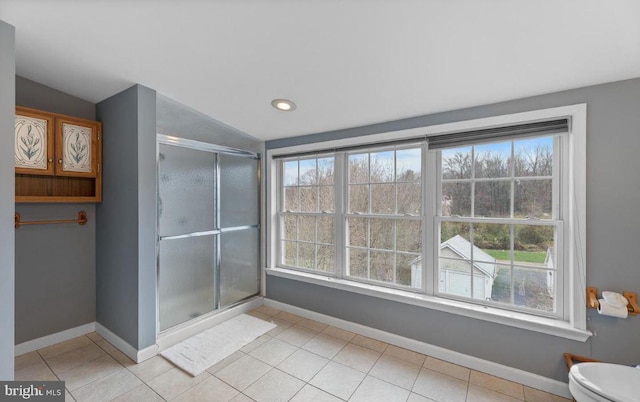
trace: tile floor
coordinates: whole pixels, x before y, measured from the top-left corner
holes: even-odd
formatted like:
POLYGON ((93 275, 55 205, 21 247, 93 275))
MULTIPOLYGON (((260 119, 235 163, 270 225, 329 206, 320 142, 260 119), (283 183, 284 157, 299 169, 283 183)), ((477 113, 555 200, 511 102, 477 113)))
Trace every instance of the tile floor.
POLYGON ((17 357, 15 380, 66 380, 66 401, 266 401, 321 402, 340 401, 387 402, 456 401, 479 402, 524 401, 539 402, 568 400, 538 390, 427 356, 268 307, 262 306, 252 311, 250 315, 276 323, 277 327, 196 377, 191 377, 158 355, 138 365, 97 334, 93 333, 17 357))

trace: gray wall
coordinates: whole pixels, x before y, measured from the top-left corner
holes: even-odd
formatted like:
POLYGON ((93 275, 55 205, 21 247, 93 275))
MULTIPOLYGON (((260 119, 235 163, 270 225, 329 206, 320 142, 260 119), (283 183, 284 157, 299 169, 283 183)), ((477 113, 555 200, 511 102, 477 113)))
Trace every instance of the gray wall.
POLYGON ((103 124, 103 201, 97 208, 97 256, 96 260, 97 278, 97 321, 135 348, 142 349, 155 343, 155 297, 156 186, 155 91, 136 85, 99 103, 97 107, 98 118, 103 124))
MULTIPOLYGON (((587 285, 606 290, 640 292, 640 270, 637 266, 640 259, 640 215, 637 210, 640 200, 640 182, 637 176, 640 171, 640 78, 489 105, 362 127, 267 142, 266 149, 438 124, 580 103, 588 103, 587 162, 587 285)), ((629 364, 640 362, 640 349, 636 346, 640 331, 640 319, 631 317, 625 320, 599 316, 594 310, 588 310, 588 327, 595 335, 584 343, 518 329, 460 316, 275 277, 267 276, 267 297, 304 308, 366 325, 559 380, 568 381, 561 353, 569 352, 618 363, 629 364)))
POLYGON ((161 134, 169 135, 201 141, 234 148, 257 152, 262 152, 263 142, 249 135, 212 118, 171 99, 161 95, 157 95, 157 132, 161 134))
MULTIPOLYGON (((15 307, 16 314, 15 329, 16 344, 72 328, 95 321, 95 204, 32 204, 24 203, 15 205, 23 220, 74 219, 80 210, 87 212, 88 223, 82 226, 69 224, 25 226, 15 230, 15 256, 16 260, 15 307)), ((91 103, 21 77, 16 77, 16 105, 30 107, 92 120, 95 120, 95 105, 91 103)))
POLYGON ((0 159, 0 210, 5 212, 0 215, 0 287, 0 340, 0 380, 13 380, 14 376, 14 236, 13 214, 14 208, 14 168, 13 164, 15 100, 15 32, 14 27, 0 20, 0 76, 0 150, 1 154, 0 159))

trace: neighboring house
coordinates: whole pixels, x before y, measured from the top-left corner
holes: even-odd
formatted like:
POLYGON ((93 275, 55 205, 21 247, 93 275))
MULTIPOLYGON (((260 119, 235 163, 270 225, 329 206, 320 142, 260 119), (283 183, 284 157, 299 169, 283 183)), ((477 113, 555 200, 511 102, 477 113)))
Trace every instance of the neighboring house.
MULTIPOLYGON (((485 300, 491 299, 493 283, 496 273, 495 259, 477 247, 473 245, 459 234, 441 243, 440 248, 440 256, 439 273, 439 292, 485 300), (473 266, 473 297, 471 293, 471 266, 473 266), (470 261, 472 247, 473 249, 473 265, 470 261)), ((411 264, 411 287, 421 287, 422 273, 421 257, 417 257, 411 264)))

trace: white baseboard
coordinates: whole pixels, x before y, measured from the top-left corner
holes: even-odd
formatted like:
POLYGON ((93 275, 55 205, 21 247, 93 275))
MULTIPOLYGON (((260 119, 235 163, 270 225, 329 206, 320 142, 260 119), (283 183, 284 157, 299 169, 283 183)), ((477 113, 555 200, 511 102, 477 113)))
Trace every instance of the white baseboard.
POLYGON ((157 338, 156 343, 160 352, 182 341, 200 333, 212 327, 243 313, 247 313, 254 309, 263 305, 263 297, 256 297, 239 305, 207 317, 195 322, 188 322, 164 333, 160 334, 157 338))
POLYGON ((291 305, 265 298, 264 305, 285 311, 362 335, 411 350, 462 366, 526 385, 530 387, 567 398, 572 398, 567 383, 559 381, 522 370, 464 354, 405 337, 341 319, 304 309, 291 305))
POLYGON ((158 354, 158 349, 157 345, 152 345, 142 350, 138 350, 129 344, 121 338, 99 323, 95 323, 95 331, 110 343, 137 363, 142 362, 158 354))
POLYGON ((72 328, 26 342, 16 345, 14 349, 15 356, 18 356, 62 342, 96 331, 96 322, 86 324, 73 328, 72 328))

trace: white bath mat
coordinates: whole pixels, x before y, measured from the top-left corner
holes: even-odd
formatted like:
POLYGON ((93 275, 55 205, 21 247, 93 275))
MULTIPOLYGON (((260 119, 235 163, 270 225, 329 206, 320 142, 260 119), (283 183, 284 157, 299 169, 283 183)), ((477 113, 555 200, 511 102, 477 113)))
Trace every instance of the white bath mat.
POLYGON ((258 337, 276 327, 276 325, 245 314, 241 314, 169 348, 159 353, 164 357, 172 362, 186 372, 194 376, 199 375, 211 366, 237 351, 258 337))

